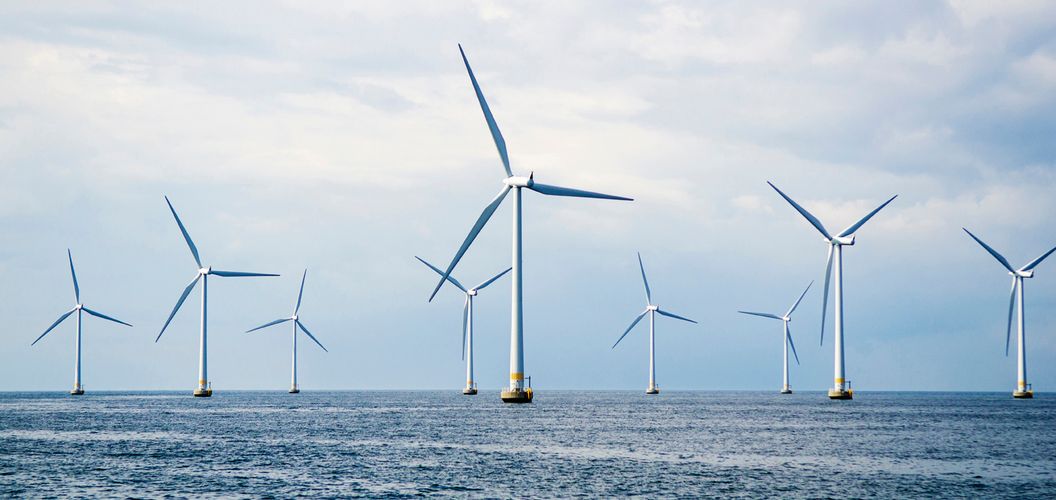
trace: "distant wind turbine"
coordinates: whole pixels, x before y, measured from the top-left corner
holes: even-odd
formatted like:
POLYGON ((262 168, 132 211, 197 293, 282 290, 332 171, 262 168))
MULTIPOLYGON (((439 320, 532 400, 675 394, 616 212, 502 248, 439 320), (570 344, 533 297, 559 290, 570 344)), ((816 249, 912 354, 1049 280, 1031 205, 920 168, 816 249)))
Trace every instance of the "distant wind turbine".
POLYGON ((849 384, 845 379, 843 339, 843 297, 842 250, 843 246, 852 246, 855 242, 855 232, 883 208, 893 201, 898 195, 893 196, 878 207, 853 224, 834 236, 829 233, 818 219, 772 184, 768 182, 771 187, 806 219, 816 229, 821 233, 829 247, 823 293, 821 323, 821 342, 823 343, 829 284, 835 258, 835 336, 834 387, 827 393, 831 399, 850 399, 854 396, 849 384))
POLYGON ((1016 398, 1033 398, 1033 391, 1031 385, 1027 382, 1026 365, 1025 326, 1024 279, 1034 277, 1034 268, 1055 251, 1055 247, 1017 270, 1012 267, 1008 260, 965 228, 961 228, 997 260, 1008 272, 1012 276, 1008 320, 1006 332, 1006 347, 1005 354, 1008 355, 1013 312, 1018 300, 1017 367, 1017 386, 1012 395, 1016 398))
POLYGON ((792 338, 790 334, 789 324, 791 321, 791 316, 802 300, 814 282, 812 281, 786 313, 780 316, 774 314, 766 313, 743 311, 737 312, 744 314, 779 320, 783 322, 783 385, 780 394, 791 394, 792 392, 789 382, 789 365, 788 350, 790 345, 798 366, 799 361, 792 338))
POLYGON ((207 304, 208 276, 213 275, 220 277, 269 277, 280 276, 276 274, 270 274, 215 270, 211 267, 203 266, 196 247, 166 195, 165 199, 186 242, 198 267, 197 275, 184 290, 154 342, 158 341, 175 315, 198 282, 202 282, 200 332, 199 369, 198 385, 193 394, 197 397, 209 397, 213 393, 207 378, 207 304))
POLYGON ((484 97, 460 44, 459 49, 476 95, 498 151, 506 176, 502 181, 503 187, 478 218, 464 241, 443 273, 430 298, 434 297, 479 233, 511 190, 515 191, 513 205, 512 296, 511 329, 510 380, 508 388, 501 393, 502 401, 512 403, 527 403, 532 401, 532 392, 524 384, 523 339, 522 250, 522 220, 521 199, 522 189, 527 189, 546 195, 632 201, 628 198, 538 183, 534 181, 534 172, 525 177, 513 175, 504 139, 484 97))
POLYGON ((655 376, 655 314, 659 313, 661 315, 696 324, 696 321, 663 310, 657 305, 652 302, 651 291, 646 276, 640 254, 639 252, 638 258, 647 300, 645 310, 637 316, 612 347, 614 349, 631 330, 648 314, 649 318, 649 382, 646 394, 659 394, 659 388, 656 383, 655 376))
MULTIPOLYGON (((446 279, 466 295, 463 314, 463 328, 462 357, 467 363, 466 371, 467 385, 463 390, 464 395, 475 395, 478 391, 474 380, 473 367, 473 301, 477 293, 513 269, 508 267, 506 270, 471 289, 467 289, 452 276, 447 275, 446 279)), ((445 276, 441 270, 421 258, 416 256, 418 260, 440 275, 445 276)))
POLYGON ((84 392, 81 380, 81 351, 82 329, 82 312, 110 321, 131 327, 132 325, 88 308, 80 300, 80 294, 78 282, 72 260, 72 254, 68 248, 68 256, 75 295, 75 307, 62 315, 41 334, 30 346, 34 345, 66 319, 75 312, 77 313, 77 330, 75 344, 75 363, 73 388, 70 392, 71 395, 83 395, 84 392))
POLYGON ((328 351, 308 330, 301 322, 298 315, 302 300, 307 269, 305 269, 293 315, 290 317, 277 319, 247 331, 248 333, 271 326, 291 321, 293 322, 292 329, 292 371, 291 387, 288 393, 295 394, 300 392, 297 383, 297 330, 299 328, 312 340, 327 353, 328 351))

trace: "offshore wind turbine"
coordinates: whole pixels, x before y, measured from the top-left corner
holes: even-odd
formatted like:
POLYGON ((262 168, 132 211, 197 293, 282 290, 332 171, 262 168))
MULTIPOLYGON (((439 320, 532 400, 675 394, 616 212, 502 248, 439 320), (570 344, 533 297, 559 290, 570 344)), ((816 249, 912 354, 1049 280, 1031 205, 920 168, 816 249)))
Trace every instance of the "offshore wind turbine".
POLYGON ((788 354, 790 345, 797 364, 799 366, 799 361, 792 338, 790 334, 789 324, 791 321, 791 315, 798 306, 812 285, 813 280, 784 315, 779 316, 775 314, 745 311, 738 311, 739 313, 773 319, 780 320, 783 322, 783 382, 780 394, 791 394, 792 392, 789 382, 789 361, 788 354))
POLYGON ((518 403, 531 403, 533 393, 524 383, 523 340, 522 249, 522 211, 521 206, 522 190, 527 189, 545 195, 632 201, 629 198, 539 183, 534 181, 534 171, 526 177, 513 175, 505 142, 460 44, 460 52, 479 103, 498 151, 506 176, 502 181, 503 186, 495 197, 484 209, 441 277, 429 300, 434 297, 479 233, 510 191, 514 191, 513 204, 512 281, 511 339, 510 360, 510 379, 508 387, 500 393, 503 402, 518 403))
POLYGON ((34 345, 71 315, 77 312, 77 324, 75 342, 75 362, 73 387, 70 392, 71 395, 83 395, 84 393, 81 376, 81 351, 82 329, 82 312, 110 321, 131 327, 132 325, 88 308, 81 302, 79 286, 72 260, 72 254, 68 248, 68 256, 75 295, 75 307, 62 315, 41 334, 30 346, 34 345))
POLYGON ((196 247, 166 195, 165 200, 187 244, 198 267, 196 276, 184 290, 155 340, 158 342, 175 315, 198 282, 202 282, 200 330, 199 369, 198 385, 192 394, 196 397, 208 397, 212 395, 211 385, 208 381, 207 374, 207 301, 208 279, 210 275, 221 277, 269 277, 280 276, 276 274, 256 273, 217 270, 203 265, 196 247))
POLYGON ((659 388, 656 383, 655 372, 655 314, 659 314, 665 316, 696 324, 696 321, 663 310, 657 305, 652 302, 651 291, 646 276, 640 254, 639 252, 638 258, 647 300, 645 310, 634 319, 630 325, 612 347, 613 350, 631 330, 648 314, 649 316, 649 382, 646 394, 659 394, 659 388))
POLYGON ((299 328, 312 340, 327 353, 328 351, 308 330, 301 322, 298 315, 302 300, 307 269, 305 269, 293 315, 290 317, 278 319, 249 330, 245 333, 250 333, 257 330, 289 321, 293 321, 292 328, 292 352, 291 387, 288 392, 292 394, 300 393, 297 382, 297 333, 299 328))
POLYGON ((961 228, 978 243, 1004 267, 1012 277, 1008 319, 1006 334, 1006 347, 1005 354, 1008 355, 1013 312, 1018 300, 1017 367, 1017 386, 1013 393, 1013 398, 1033 398, 1033 391, 1031 385, 1027 382, 1026 366, 1025 327, 1024 279, 1034 278, 1034 268, 1054 252, 1056 252, 1056 248, 1052 249, 1020 268, 1015 270, 1006 258, 973 234, 965 228, 961 228))
MULTIPOLYGON (((478 292, 511 271, 511 267, 471 289, 467 289, 452 276, 447 275, 446 279, 463 292, 466 296, 463 313, 463 326, 462 359, 467 361, 466 372, 467 384, 463 391, 464 395, 476 395, 478 391, 474 380, 473 367, 473 301, 478 292)), ((416 256, 418 260, 440 275, 445 276, 441 270, 421 258, 416 256)))
POLYGON ((794 208, 816 229, 820 232, 828 246, 828 252, 823 293, 821 324, 821 341, 823 345, 827 303, 830 278, 833 273, 833 264, 835 259, 835 296, 834 313, 835 317, 834 366, 834 387, 827 392, 831 399, 852 399, 853 391, 845 377, 843 338, 843 286, 842 255, 844 246, 853 246, 855 242, 855 232, 883 208, 893 201, 898 195, 893 196, 878 207, 836 235, 830 234, 820 221, 805 209, 768 181, 769 185, 794 208))

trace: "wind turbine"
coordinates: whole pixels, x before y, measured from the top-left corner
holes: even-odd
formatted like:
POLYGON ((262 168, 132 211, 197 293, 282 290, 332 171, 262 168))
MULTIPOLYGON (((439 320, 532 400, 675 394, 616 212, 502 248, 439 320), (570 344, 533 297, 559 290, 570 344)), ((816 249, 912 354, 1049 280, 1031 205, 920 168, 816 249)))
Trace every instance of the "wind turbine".
POLYGON ((521 202, 522 188, 546 195, 606 199, 632 201, 628 198, 538 183, 534 181, 534 172, 525 177, 513 175, 504 139, 484 97, 463 50, 459 44, 461 55, 483 113, 498 151, 506 176, 502 181, 503 186, 497 195, 484 209, 441 277, 429 300, 434 297, 479 233, 510 191, 514 191, 513 211, 512 274, 511 348, 510 357, 510 380, 508 388, 502 391, 501 397, 504 402, 517 403, 527 403, 532 401, 532 391, 524 385, 523 341, 522 260, 522 215, 521 202))
MULTIPOLYGON (((509 268, 471 289, 467 289, 452 276, 447 275, 446 279, 452 284, 465 293, 466 297, 463 314, 463 334, 462 357, 467 363, 466 373, 467 385, 463 390, 464 395, 477 395, 477 390, 473 375, 473 301, 477 293, 513 269, 509 268)), ((443 277, 444 272, 421 258, 416 256, 418 260, 443 277)))
POLYGON ((62 315, 41 334, 30 346, 34 345, 66 319, 75 312, 77 313, 77 331, 75 345, 75 358, 74 381, 73 388, 70 392, 71 395, 83 395, 84 391, 81 381, 81 350, 82 328, 82 312, 107 320, 131 327, 133 325, 90 309, 81 303, 79 295, 80 294, 79 287, 72 260, 72 254, 68 248, 68 257, 70 265, 72 281, 75 293, 75 307, 62 315))
POLYGON ((774 314, 766 313, 742 311, 737 312, 744 314, 779 320, 783 321, 783 385, 780 394, 791 394, 792 392, 789 382, 789 367, 788 350, 790 345, 798 366, 799 361, 790 332, 789 325, 791 321, 791 315, 798 306, 813 283, 813 280, 786 313, 780 316, 774 314))
POLYGON ((247 331, 248 333, 292 320, 292 372, 291 387, 288 393, 295 394, 300 392, 297 383, 297 333, 298 327, 312 340, 327 353, 328 351, 308 330, 301 322, 298 315, 302 300, 307 269, 305 269, 293 315, 290 317, 277 319, 247 331))
POLYGON ((1033 398, 1033 391, 1031 385, 1027 383, 1026 366, 1025 327, 1024 279, 1034 277, 1034 268, 1055 251, 1055 247, 1017 270, 1012 267, 1007 259, 965 228, 961 228, 1000 263, 1009 273, 1012 277, 1007 330, 1006 331, 1006 357, 1009 349, 1013 310, 1018 300, 1017 367, 1017 384, 1016 389, 1013 393, 1013 398, 1033 398))
POLYGON ((650 289, 640 254, 639 252, 638 257, 639 262, 647 299, 645 310, 635 318, 630 325, 612 347, 613 350, 631 330, 648 314, 649 318, 649 382, 646 394, 659 394, 659 388, 655 382, 655 314, 659 313, 661 315, 685 321, 696 324, 696 321, 663 310, 657 305, 652 302, 650 289))
POLYGON ((209 397, 213 392, 207 378, 207 293, 208 287, 207 280, 210 275, 221 277, 269 277, 280 276, 276 274, 270 274, 214 270, 211 265, 207 267, 202 264, 196 247, 166 195, 165 199, 186 242, 198 267, 197 275, 184 290, 154 342, 158 342, 175 315, 198 282, 202 282, 200 332, 199 369, 198 385, 193 394, 196 397, 209 397))
POLYGON ((827 261, 823 295, 821 322, 821 343, 823 343, 829 284, 833 271, 833 263, 835 259, 835 306, 834 387, 827 392, 831 399, 852 399, 853 395, 849 382, 845 380, 843 337, 843 295, 842 250, 843 246, 852 246, 855 242, 855 232, 883 208, 893 201, 898 195, 893 196, 878 207, 853 224, 834 236, 829 233, 820 221, 805 209, 768 181, 769 185, 794 208, 815 228, 820 232, 829 247, 827 261))

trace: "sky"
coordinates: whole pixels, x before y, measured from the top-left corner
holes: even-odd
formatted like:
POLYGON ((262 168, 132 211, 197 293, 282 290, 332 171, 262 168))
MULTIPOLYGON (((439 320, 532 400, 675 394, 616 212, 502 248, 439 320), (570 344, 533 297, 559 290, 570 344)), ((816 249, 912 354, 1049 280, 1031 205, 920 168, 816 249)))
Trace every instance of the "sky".
MULTIPOLYGON (((816 231, 766 184, 770 180, 837 231, 893 195, 899 197, 860 230, 845 255, 846 375, 857 390, 1013 390, 1016 357, 1003 355, 1009 279, 1004 269, 960 230, 966 226, 1019 267, 1056 245, 1056 141, 1056 5, 1051 2, 619 2, 405 2, 5 3, 0 9, 0 311, 0 390, 67 390, 72 383, 75 324, 70 319, 31 348, 30 343, 75 302, 65 252, 71 248, 85 305, 133 324, 133 328, 85 317, 82 379, 87 390, 192 390, 197 380, 198 292, 191 296, 158 342, 153 341, 196 266, 163 199, 168 194, 206 263, 220 269, 280 273, 278 278, 212 278, 209 289, 209 370, 214 389, 286 389, 289 383, 290 331, 283 326, 246 334, 249 328, 292 313, 302 270, 309 269, 300 318, 330 352, 300 340, 299 381, 303 389, 460 389, 465 381, 461 349, 462 293, 448 286, 428 303, 437 276, 413 257, 445 265, 505 176, 457 50, 462 42, 507 143, 514 172, 547 183, 630 196, 633 203, 524 195, 525 370, 536 389, 645 389, 648 369, 647 328, 642 323, 614 350, 611 345, 646 304, 635 252, 641 252, 657 304, 700 324, 657 319, 657 382, 665 389, 778 390, 781 383, 781 323, 737 314, 738 309, 783 313, 809 282, 823 279, 826 246, 816 231)), ((1038 392, 1056 388, 1056 262, 1053 257, 1026 283, 1028 378, 1038 392)), ((504 277, 476 299, 476 380, 483 390, 496 390, 508 381, 510 281, 504 277)), ((791 367, 794 390, 825 390, 833 381, 832 309, 823 346, 819 342, 821 290, 816 282, 790 323, 801 365, 791 367)), ((479 283, 510 265, 510 200, 506 200, 453 274, 464 283, 479 283)))

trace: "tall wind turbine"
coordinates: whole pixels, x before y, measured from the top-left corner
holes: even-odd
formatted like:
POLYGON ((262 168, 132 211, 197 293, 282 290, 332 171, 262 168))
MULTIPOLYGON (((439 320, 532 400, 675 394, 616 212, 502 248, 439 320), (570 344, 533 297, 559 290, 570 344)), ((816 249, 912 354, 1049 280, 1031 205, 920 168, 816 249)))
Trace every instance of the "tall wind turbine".
POLYGON ((1025 326, 1024 279, 1034 277, 1034 268, 1055 251, 1055 247, 1017 270, 1012 267, 1007 259, 966 229, 962 228, 968 235, 978 243, 1004 267, 1012 277, 1007 330, 1006 331, 1006 357, 1009 349, 1013 311, 1018 300, 1017 367, 1017 385, 1013 394, 1013 398, 1033 398, 1033 391, 1031 385, 1027 382, 1026 367, 1025 326))
POLYGON ((514 191, 513 212, 512 273, 512 293, 510 379, 508 388, 502 391, 501 397, 504 402, 517 403, 527 403, 532 401, 532 391, 524 386, 522 283, 522 215, 521 202, 522 188, 546 195, 632 201, 628 198, 538 183, 534 181, 534 172, 525 177, 513 175, 504 139, 484 97, 460 44, 459 46, 463 61, 499 154, 506 176, 502 181, 502 188, 492 201, 486 206, 446 269, 430 297, 430 302, 477 236, 510 191, 514 191))
POLYGON ((805 209, 768 181, 769 185, 794 208, 815 228, 820 232, 828 246, 828 253, 823 294, 821 322, 821 341, 823 345, 828 292, 833 265, 835 259, 835 306, 834 387, 827 392, 831 399, 852 399, 853 392, 845 378, 843 339, 843 298, 842 247, 855 245, 855 232, 883 208, 893 201, 898 195, 893 196, 878 207, 853 224, 834 236, 829 233, 820 221, 805 209))
POLYGON ((291 317, 277 319, 247 331, 248 333, 292 320, 292 364, 291 387, 288 393, 295 394, 300 392, 297 383, 297 332, 299 328, 312 340, 327 353, 328 351, 308 330, 301 322, 298 315, 302 300, 307 269, 305 269, 302 279, 300 289, 294 311, 291 317))
MULTIPOLYGON (((477 395, 477 389, 473 374, 473 301, 478 292, 511 271, 511 267, 471 289, 467 289, 452 276, 447 275, 446 279, 452 284, 465 293, 466 297, 463 314, 463 334, 462 355, 467 364, 466 371, 467 385, 463 390, 464 395, 477 395)), ((443 277, 444 272, 421 258, 416 256, 418 260, 443 277)))
POLYGON ((813 280, 786 313, 780 316, 769 313, 742 311, 737 312, 744 314, 779 320, 783 321, 783 385, 780 394, 791 394, 792 392, 789 382, 789 365, 788 350, 790 345, 798 366, 799 360, 790 333, 789 324, 791 321, 791 315, 798 306, 813 283, 813 280))
POLYGON ((165 199, 186 242, 198 267, 196 276, 184 290, 154 342, 158 341, 175 315, 198 282, 202 282, 200 328, 199 372, 198 385, 193 394, 196 397, 209 397, 212 393, 211 387, 207 377, 207 301, 208 277, 212 275, 220 277, 272 277, 280 275, 273 274, 214 270, 211 266, 206 267, 202 263, 196 247, 166 195, 165 199))
POLYGON ((659 313, 661 315, 696 324, 696 321, 663 310, 657 305, 652 302, 650 289, 640 254, 639 252, 638 258, 646 294, 647 301, 645 310, 635 318, 630 325, 612 347, 614 349, 631 330, 648 314, 649 318, 649 382, 646 394, 659 394, 659 388, 656 384, 655 379, 655 314, 659 313))
POLYGON ((66 319, 75 312, 77 313, 77 324, 75 346, 75 357, 74 380, 73 388, 70 392, 71 395, 83 395, 84 391, 81 381, 81 350, 82 328, 82 312, 107 320, 131 327, 132 325, 122 321, 87 308, 80 300, 79 293, 80 295, 79 287, 72 260, 72 254, 68 248, 68 256, 75 295, 75 307, 62 315, 41 334, 30 346, 34 345, 66 319))

